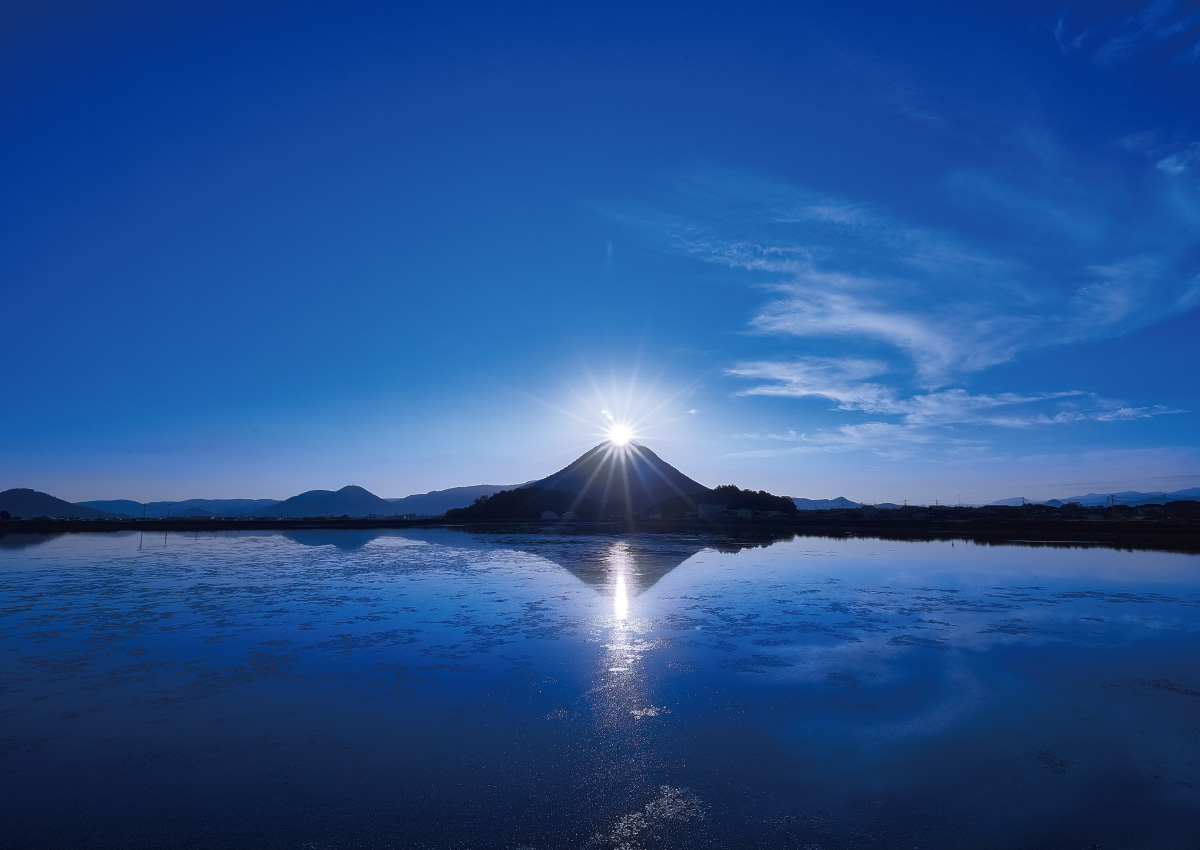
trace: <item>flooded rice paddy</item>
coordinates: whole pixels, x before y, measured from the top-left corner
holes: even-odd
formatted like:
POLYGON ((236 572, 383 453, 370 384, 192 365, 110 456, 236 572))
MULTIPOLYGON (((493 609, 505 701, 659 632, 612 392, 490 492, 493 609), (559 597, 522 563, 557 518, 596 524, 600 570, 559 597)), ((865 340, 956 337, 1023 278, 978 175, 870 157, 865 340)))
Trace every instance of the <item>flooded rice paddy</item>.
POLYGON ((480 534, 438 530, 0 537, 0 842, 11 848, 727 848, 1191 848, 1200 841, 1200 557, 1160 552, 809 538, 763 541, 669 535, 480 534))

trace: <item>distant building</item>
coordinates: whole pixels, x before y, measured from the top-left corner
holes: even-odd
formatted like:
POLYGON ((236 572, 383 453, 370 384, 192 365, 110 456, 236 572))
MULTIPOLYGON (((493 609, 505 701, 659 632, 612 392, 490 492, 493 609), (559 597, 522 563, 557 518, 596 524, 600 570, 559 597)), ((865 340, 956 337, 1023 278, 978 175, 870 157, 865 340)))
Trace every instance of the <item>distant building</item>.
POLYGON ((742 508, 734 512, 735 516, 741 519, 753 519, 753 513, 750 509, 746 508, 742 508))
POLYGON ((541 513, 541 520, 555 520, 559 519, 559 515, 555 512, 550 510, 547 510, 541 513))
POLYGON ((698 516, 703 519, 716 518, 724 515, 728 510, 728 504, 723 504, 703 503, 698 506, 698 516))

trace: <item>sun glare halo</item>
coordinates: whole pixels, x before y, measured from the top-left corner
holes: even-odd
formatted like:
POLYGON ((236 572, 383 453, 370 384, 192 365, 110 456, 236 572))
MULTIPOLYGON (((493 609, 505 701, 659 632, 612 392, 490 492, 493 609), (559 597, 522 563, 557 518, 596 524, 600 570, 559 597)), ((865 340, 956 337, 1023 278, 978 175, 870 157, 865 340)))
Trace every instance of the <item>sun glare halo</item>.
POLYGON ((633 437, 633 433, 628 426, 620 424, 614 424, 609 430, 608 435, 609 439, 614 445, 621 446, 628 444, 633 437))

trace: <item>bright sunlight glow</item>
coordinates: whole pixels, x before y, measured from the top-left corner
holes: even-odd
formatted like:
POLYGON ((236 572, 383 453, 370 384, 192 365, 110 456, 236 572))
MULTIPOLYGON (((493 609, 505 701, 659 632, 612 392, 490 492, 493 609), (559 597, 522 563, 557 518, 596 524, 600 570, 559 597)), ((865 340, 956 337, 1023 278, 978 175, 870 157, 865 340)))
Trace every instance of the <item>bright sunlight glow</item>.
POLYGON ((633 436, 631 429, 627 425, 615 424, 609 429, 608 436, 609 440, 614 444, 618 446, 623 446, 629 443, 633 436))
POLYGON ((624 574, 618 574, 614 596, 614 613, 616 621, 624 621, 628 616, 629 603, 624 574))

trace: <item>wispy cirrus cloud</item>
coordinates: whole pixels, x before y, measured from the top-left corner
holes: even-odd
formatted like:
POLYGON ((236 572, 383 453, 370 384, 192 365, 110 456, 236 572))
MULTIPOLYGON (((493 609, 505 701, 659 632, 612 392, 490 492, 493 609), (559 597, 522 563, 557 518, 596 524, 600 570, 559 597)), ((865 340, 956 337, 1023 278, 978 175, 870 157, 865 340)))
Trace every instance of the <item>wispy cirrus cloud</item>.
MULTIPOLYGON (((936 448, 936 455, 946 460, 973 459, 990 454, 990 441, 965 434, 961 429, 949 427, 947 422, 931 423, 916 421, 889 422, 872 421, 807 431, 753 432, 738 434, 739 438, 767 443, 766 447, 730 453, 734 456, 755 457, 779 457, 798 454, 835 453, 866 451, 887 459, 912 458, 918 451, 929 460, 937 459, 929 451, 936 448)), ((987 424, 1011 427, 1030 427, 1062 424, 1089 420, 1101 422, 1125 421, 1182 412, 1160 406, 1133 408, 1100 399, 1102 410, 1064 410, 1052 415, 1041 413, 981 418, 966 416, 973 424, 987 424)))
MULTIPOLYGON (((950 173, 941 188, 949 203, 962 209, 975 227, 995 235, 986 242, 970 235, 908 224, 876 207, 844 201, 742 175, 710 174, 679 182, 681 202, 692 214, 644 214, 644 222, 669 249, 742 273, 769 294, 768 300, 749 321, 751 330, 763 334, 884 345, 905 354, 920 382, 932 388, 956 380, 956 376, 1004 363, 1030 351, 1125 333, 1188 309, 1200 301, 1200 246, 1181 219, 1200 216, 1200 199, 1194 189, 1148 186, 1132 209, 1127 195, 1109 187, 1096 175, 1071 165, 1062 153, 1036 140, 1029 142, 1038 173, 988 173, 963 169, 950 173)), ((1146 179, 1161 176, 1156 169, 1146 169, 1146 179)))
POLYGON ((1178 0, 1154 0, 1131 15, 1112 17, 1093 26, 1072 33, 1067 24, 1068 10, 1062 13, 1051 30, 1063 55, 1086 54, 1098 65, 1111 66, 1126 62, 1137 54, 1177 37, 1188 40, 1188 46, 1175 54, 1177 59, 1190 62, 1200 59, 1200 42, 1190 38, 1200 26, 1200 10, 1181 8, 1178 0))
POLYGON ((960 448, 971 445, 973 441, 965 439, 945 439, 924 429, 889 422, 875 421, 847 425, 807 432, 788 431, 781 433, 750 433, 739 435, 744 438, 771 442, 776 444, 761 448, 730 453, 739 457, 778 457, 797 454, 838 453, 864 450, 889 459, 898 459, 912 456, 918 450, 937 440, 941 443, 943 449, 960 448))
POLYGON ((802 358, 789 361, 769 361, 742 363, 729 369, 728 373, 736 377, 769 382, 741 390, 739 394, 798 398, 821 397, 835 402, 838 409, 878 415, 899 416, 908 425, 937 425, 982 424, 1015 427, 1087 420, 1116 421, 1150 417, 1183 411, 1161 405, 1135 407, 1088 392, 1073 390, 1035 394, 1004 393, 994 394, 972 394, 961 388, 951 388, 929 393, 903 394, 899 388, 866 380, 878 376, 885 364, 859 360, 841 362, 825 358, 802 358))
POLYGON ((1200 143, 1193 143, 1162 153, 1155 163, 1155 167, 1164 174, 1175 177, 1200 171, 1200 143))
POLYGON ((985 444, 983 429, 1024 429, 1145 419, 1181 412, 1167 405, 1135 404, 1075 388, 1046 392, 969 392, 970 376, 1036 351, 1126 334, 1200 304, 1200 245, 1189 222, 1200 221, 1200 192, 1151 160, 1110 179, 1076 163, 1047 138, 1028 132, 1017 137, 1022 160, 1006 169, 955 169, 936 188, 949 208, 961 211, 962 225, 953 229, 914 225, 878 206, 849 201, 742 174, 712 172, 676 181, 674 202, 663 211, 644 211, 635 218, 667 249, 724 269, 765 293, 766 299, 749 318, 747 330, 791 349, 783 355, 731 363, 726 374, 746 383, 737 394, 826 400, 832 410, 876 419, 827 428, 740 435, 775 443, 753 452, 767 455, 865 450, 892 457, 916 451, 972 454, 985 444))
POLYGON ((1200 211, 1194 203, 1189 203, 1189 197, 1197 187, 1197 181, 1200 177, 1200 142, 1175 139, 1162 139, 1152 132, 1140 132, 1117 140, 1117 145, 1124 150, 1144 156, 1153 164, 1155 169, 1168 180, 1169 184, 1181 188, 1186 202, 1179 209, 1183 219, 1193 230, 1200 225, 1200 211))

